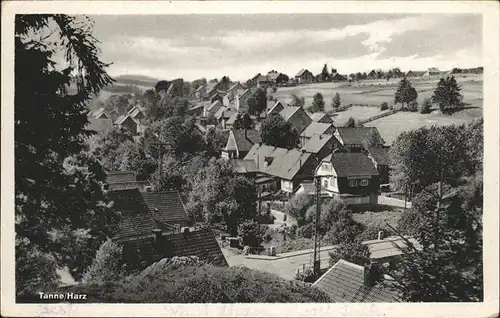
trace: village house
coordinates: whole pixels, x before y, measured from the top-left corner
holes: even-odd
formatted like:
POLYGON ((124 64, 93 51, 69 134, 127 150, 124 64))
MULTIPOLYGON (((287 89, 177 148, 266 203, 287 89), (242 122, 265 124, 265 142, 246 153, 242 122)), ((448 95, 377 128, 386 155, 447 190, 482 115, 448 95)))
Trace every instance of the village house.
POLYGON ((434 67, 430 67, 425 73, 423 76, 426 77, 434 76, 438 76, 442 74, 442 73, 439 69, 434 67))
POLYGON ((268 76, 260 75, 262 76, 257 77, 257 82, 256 86, 260 88, 268 88, 271 83, 268 76))
POLYGON ((262 142, 259 131, 255 130, 243 129, 245 130, 230 130, 229 135, 227 139, 226 145, 221 153, 221 157, 227 159, 243 159, 254 145, 262 142))
POLYGON ((254 160, 236 159, 232 159, 228 161, 232 165, 233 169, 233 170, 236 174, 245 176, 251 178, 255 178, 258 172, 258 170, 256 164, 254 160))
POLYGON ((209 117, 216 114, 223 105, 219 100, 217 100, 212 103, 205 106, 204 108, 204 112, 203 116, 205 117, 209 117))
POLYGON ((238 113, 236 110, 225 107, 221 107, 215 114, 214 116, 222 128, 223 129, 228 129, 226 126, 227 121, 233 116, 238 113))
POLYGON ((322 160, 320 165, 316 168, 316 175, 321 177, 321 183, 330 196, 343 200, 349 205, 357 205, 370 206, 378 204, 378 196, 380 183, 379 180, 379 175, 377 170, 370 159, 362 153, 338 152, 334 152, 322 160))
POLYGON ((122 242, 124 263, 132 270, 142 270, 153 264, 166 258, 179 257, 196 256, 200 261, 220 267, 227 267, 228 264, 212 230, 208 228, 195 230, 184 228, 183 233, 166 234, 156 228, 147 235, 122 242))
POLYGON ((312 83, 314 79, 314 75, 308 70, 306 69, 302 69, 295 75, 295 79, 298 85, 299 84, 303 84, 312 83))
POLYGON ((245 89, 247 90, 239 91, 237 92, 235 96, 234 103, 234 108, 239 111, 241 110, 243 111, 248 109, 248 105, 247 101, 251 94, 251 90, 249 89, 245 89))
POLYGON ((321 160, 331 153, 336 149, 340 149, 342 147, 335 137, 331 134, 325 134, 327 135, 319 134, 315 134, 302 146, 301 150, 313 154, 317 159, 321 160))
POLYGON ((365 150, 366 145, 370 138, 375 139, 376 143, 375 145, 370 145, 373 146, 382 147, 385 143, 379 133, 377 128, 373 127, 337 127, 334 135, 341 144, 350 152, 361 152, 365 150))
POLYGON ((151 213, 158 227, 167 230, 172 228, 178 229, 177 232, 180 232, 180 228, 189 226, 192 222, 189 220, 183 204, 180 195, 177 191, 147 191, 141 193, 143 198, 151 213))
POLYGON ((318 162, 311 153, 307 153, 296 149, 287 149, 258 144, 255 144, 244 159, 247 160, 254 160, 260 173, 274 178, 269 180, 269 184, 275 183, 277 185, 275 190, 280 190, 288 196, 291 196, 303 180, 312 180, 315 167, 317 166, 318 162))
POLYGON ((401 300, 399 293, 389 286, 393 282, 391 278, 381 273, 377 266, 369 264, 362 266, 341 259, 315 282, 312 286, 317 288, 329 295, 333 302, 338 303, 381 303, 400 302, 401 300))
POLYGON ((279 114, 285 107, 289 107, 286 104, 281 101, 269 101, 267 102, 273 106, 269 107, 268 106, 267 115, 275 114, 279 114))
POLYGON ((105 190, 118 190, 122 189, 135 188, 142 192, 146 191, 147 188, 151 186, 149 181, 137 181, 135 172, 131 171, 110 171, 105 173, 107 177, 105 184, 105 190))
POLYGON ((279 113, 283 119, 291 125, 292 129, 295 129, 299 135, 311 124, 312 120, 307 114, 305 110, 301 107, 285 107, 279 113))
POLYGON ((261 73, 257 73, 259 74, 254 75, 252 78, 247 81, 247 84, 252 84, 251 86, 253 87, 257 86, 258 79, 261 75, 262 77, 261 73))
POLYGON ((302 145, 306 144, 308 140, 312 138, 315 135, 332 135, 335 131, 335 127, 332 123, 327 123, 311 122, 309 126, 300 134, 300 140, 302 145))
POLYGON ((140 124, 144 124, 145 118, 145 112, 144 108, 139 105, 135 105, 135 106, 131 108, 128 112, 128 115, 140 124))
POLYGON ((405 76, 408 77, 420 77, 425 76, 423 75, 427 72, 423 71, 415 71, 409 70, 406 74, 405 76))
POLYGON ((333 124, 333 121, 329 115, 323 112, 317 112, 309 115, 311 119, 313 122, 322 123, 328 123, 333 124))
POLYGON ((196 89, 195 94, 196 99, 197 99, 200 101, 208 100, 209 98, 209 96, 207 92, 207 84, 202 84, 196 89))
POLYGON ((206 87, 206 95, 211 99, 221 91, 222 83, 223 82, 209 82, 206 87))
POLYGON ((142 133, 143 131, 143 127, 139 122, 134 119, 128 114, 124 115, 120 115, 117 119, 114 124, 125 129, 126 129, 134 135, 138 135, 142 133))
POLYGON ((205 109, 205 105, 201 103, 189 107, 186 111, 186 115, 187 114, 194 117, 199 117, 203 116, 205 109))
POLYGON ((342 82, 347 81, 347 76, 339 74, 340 73, 334 73, 331 78, 333 82, 342 82))
MULTIPOLYGON (((102 133, 106 133, 112 128, 114 124, 114 117, 116 121, 117 116, 113 117, 107 112, 103 108, 97 110, 94 112, 89 112, 87 117, 89 122, 86 129, 102 133)), ((114 114, 118 114, 115 111, 114 114)))
POLYGON ((380 184, 389 184, 389 169, 390 163, 389 148, 385 147, 368 147, 366 154, 370 158, 377 169, 379 173, 380 177, 380 184))
POLYGON ((372 70, 368 73, 367 78, 368 79, 378 79, 378 75, 376 70, 372 70))

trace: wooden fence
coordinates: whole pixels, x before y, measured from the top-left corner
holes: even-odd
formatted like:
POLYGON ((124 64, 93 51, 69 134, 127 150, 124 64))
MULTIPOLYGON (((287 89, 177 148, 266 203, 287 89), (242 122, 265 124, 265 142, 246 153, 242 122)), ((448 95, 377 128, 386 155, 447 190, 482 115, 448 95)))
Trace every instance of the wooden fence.
POLYGON ((367 119, 362 120, 358 121, 362 124, 364 124, 375 120, 378 119, 389 116, 398 112, 400 110, 393 109, 395 110, 391 110, 384 113, 373 116, 367 119))

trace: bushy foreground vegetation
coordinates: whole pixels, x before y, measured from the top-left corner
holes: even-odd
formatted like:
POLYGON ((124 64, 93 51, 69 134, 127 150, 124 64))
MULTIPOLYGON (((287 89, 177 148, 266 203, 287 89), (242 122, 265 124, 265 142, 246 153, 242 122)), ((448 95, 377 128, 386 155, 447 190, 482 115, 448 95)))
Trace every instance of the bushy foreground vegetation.
POLYGON ((138 278, 133 277, 119 282, 109 282, 101 285, 95 284, 74 286, 63 290, 69 292, 88 293, 91 302, 128 303, 229 303, 294 302, 330 302, 329 297, 323 292, 315 288, 310 287, 298 282, 287 281, 269 273, 239 267, 223 268, 206 265, 194 265, 182 266, 174 264, 169 264, 155 274, 138 278))

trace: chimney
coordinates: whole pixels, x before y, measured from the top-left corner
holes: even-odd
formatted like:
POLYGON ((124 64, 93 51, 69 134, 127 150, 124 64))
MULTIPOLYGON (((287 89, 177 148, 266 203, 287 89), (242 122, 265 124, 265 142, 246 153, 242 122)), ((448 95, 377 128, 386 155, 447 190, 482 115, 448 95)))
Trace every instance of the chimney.
POLYGON ((154 233, 155 237, 155 244, 158 248, 162 243, 163 237, 161 229, 153 229, 152 232, 154 233))
POLYGON ((380 273, 378 266, 379 265, 372 261, 369 261, 369 263, 365 263, 364 268, 364 285, 367 287, 373 287, 379 280, 381 276, 380 273))
POLYGON ((378 240, 382 240, 383 238, 383 231, 379 231, 378 234, 378 240))

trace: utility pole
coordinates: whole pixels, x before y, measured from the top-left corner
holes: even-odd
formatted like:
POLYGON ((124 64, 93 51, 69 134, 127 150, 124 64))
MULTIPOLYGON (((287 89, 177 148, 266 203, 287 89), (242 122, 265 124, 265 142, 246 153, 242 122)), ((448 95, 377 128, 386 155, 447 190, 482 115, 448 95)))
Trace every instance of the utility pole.
POLYGON ((320 203, 321 205, 321 177, 316 175, 314 179, 316 188, 315 199, 316 210, 313 216, 313 225, 314 223, 313 232, 313 252, 311 261, 312 265, 313 275, 313 279, 316 280, 319 276, 321 268, 320 259, 320 244, 318 236, 318 231, 320 218, 321 208, 320 203))

